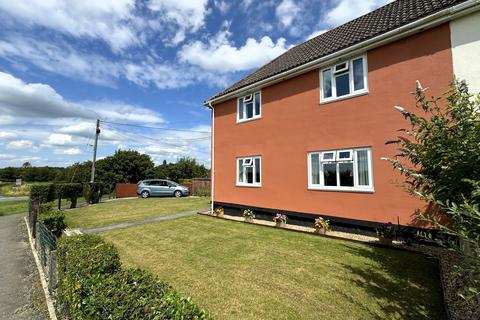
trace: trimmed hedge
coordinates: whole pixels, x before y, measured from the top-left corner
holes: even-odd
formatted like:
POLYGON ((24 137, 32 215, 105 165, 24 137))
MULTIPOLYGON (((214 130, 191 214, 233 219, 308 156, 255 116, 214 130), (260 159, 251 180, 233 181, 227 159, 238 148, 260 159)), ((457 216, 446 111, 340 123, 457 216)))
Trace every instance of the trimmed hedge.
POLYGON ((95 204, 99 203, 103 193, 103 183, 101 182, 90 182, 84 184, 83 191, 85 199, 89 204, 95 204))
POLYGON ((62 198, 65 199, 69 199, 71 202, 70 208, 76 208, 77 202, 77 198, 82 195, 83 191, 83 185, 80 183, 59 183, 55 185, 55 188, 56 196, 59 201, 59 205, 60 207, 60 202, 62 198))
POLYGON ((55 188, 54 184, 46 184, 44 185, 32 185, 30 193, 30 200, 31 204, 34 201, 39 201, 39 203, 44 203, 53 201, 55 198, 55 188))
POLYGON ((57 237, 61 235, 62 231, 66 228, 65 220, 65 216, 63 212, 59 211, 52 211, 48 213, 41 213, 38 217, 38 221, 43 221, 43 222, 48 229, 54 233, 57 237))
POLYGON ((99 236, 91 235, 82 235, 66 238, 61 238, 58 243, 57 250, 58 274, 58 300, 62 315, 70 319, 204 319, 210 319, 210 315, 195 305, 190 298, 183 298, 171 288, 166 282, 160 281, 152 275, 140 269, 121 269, 119 256, 116 249, 113 245, 106 242, 99 236))

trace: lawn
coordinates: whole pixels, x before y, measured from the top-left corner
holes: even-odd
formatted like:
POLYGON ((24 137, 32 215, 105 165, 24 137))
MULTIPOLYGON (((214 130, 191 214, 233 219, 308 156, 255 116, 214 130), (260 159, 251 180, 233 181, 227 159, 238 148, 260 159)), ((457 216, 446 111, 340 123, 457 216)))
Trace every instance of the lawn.
POLYGON ((193 216, 108 232, 102 235, 117 246, 124 263, 129 266, 139 266, 152 272, 212 312, 216 319, 445 319, 437 262, 422 255, 311 235, 217 219, 203 216, 193 216))
POLYGON ((0 201, 0 216, 2 216, 19 213, 27 212, 28 210, 28 200, 16 200, 12 201, 8 200, 10 201, 0 201))
POLYGON ((203 209, 209 208, 209 198, 201 197, 188 197, 184 198, 150 198, 144 199, 140 198, 130 199, 121 199, 66 211, 66 224, 71 228, 78 228, 76 227, 86 228, 97 227, 130 221, 142 220, 178 212, 203 209))
POLYGON ((25 183, 20 186, 17 186, 13 183, 4 183, 0 184, 0 196, 7 196, 5 197, 14 196, 29 196, 32 185, 35 185, 48 184, 48 182, 34 182, 30 183, 25 183))

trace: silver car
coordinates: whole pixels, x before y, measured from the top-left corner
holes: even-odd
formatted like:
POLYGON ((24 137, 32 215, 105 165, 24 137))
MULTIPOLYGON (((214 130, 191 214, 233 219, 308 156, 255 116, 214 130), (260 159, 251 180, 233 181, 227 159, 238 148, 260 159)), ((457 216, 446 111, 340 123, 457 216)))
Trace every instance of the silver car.
POLYGON ((159 179, 152 179, 150 180, 144 180, 139 182, 138 184, 136 193, 143 198, 147 198, 151 196, 173 196, 178 198, 189 195, 189 191, 188 187, 179 184, 175 182, 169 180, 159 179))

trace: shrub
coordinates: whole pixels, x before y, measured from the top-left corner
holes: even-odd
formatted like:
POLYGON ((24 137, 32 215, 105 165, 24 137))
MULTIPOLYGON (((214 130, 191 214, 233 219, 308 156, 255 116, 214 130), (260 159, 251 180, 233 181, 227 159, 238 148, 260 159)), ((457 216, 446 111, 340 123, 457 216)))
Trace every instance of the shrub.
POLYGON ((277 213, 273 218, 273 221, 276 223, 286 223, 287 221, 287 216, 284 214, 277 213))
POLYGON ((389 239, 393 239, 395 235, 395 233, 394 226, 390 223, 389 223, 381 225, 378 229, 377 227, 376 232, 379 238, 389 239))
POLYGON ((328 219, 325 219, 321 217, 317 217, 319 218, 316 218, 314 223, 314 227, 317 228, 328 230, 329 230, 329 228, 330 224, 328 219))
POLYGON ((102 196, 103 190, 103 183, 101 182, 90 182, 84 184, 84 188, 83 190, 84 196, 88 204, 94 204, 99 203, 102 196))
POLYGON ((60 235, 62 231, 66 228, 65 220, 65 216, 63 212, 59 211, 53 211, 46 214, 40 214, 38 218, 38 221, 43 221, 43 222, 48 229, 58 236, 60 235))
POLYGON ((223 216, 224 214, 224 208, 220 207, 216 207, 214 210, 214 214, 218 216, 223 216))
POLYGON ((252 210, 248 209, 245 209, 243 212, 243 217, 247 218, 251 218, 254 219, 255 217, 255 215, 252 210))
POLYGON ((179 319, 210 319, 209 314, 194 304, 191 299, 182 297, 166 283, 158 279, 149 273, 139 269, 131 269, 121 270, 118 254, 114 246, 105 242, 100 236, 82 235, 60 240, 58 245, 57 254, 59 282, 58 299, 63 315, 70 319, 179 319))
POLYGON ((33 185, 31 186, 30 197, 30 202, 38 201, 40 203, 50 202, 54 200, 55 196, 55 192, 54 185, 52 184, 46 184, 44 185, 33 185))
POLYGON ((75 208, 77 204, 77 198, 82 195, 83 189, 83 188, 82 184, 78 183, 60 183, 55 185, 55 187, 56 195, 59 200, 63 198, 65 199, 69 199, 71 202, 70 208, 75 208))
POLYGON ((192 195, 202 197, 210 196, 210 189, 208 188, 196 188, 192 195))

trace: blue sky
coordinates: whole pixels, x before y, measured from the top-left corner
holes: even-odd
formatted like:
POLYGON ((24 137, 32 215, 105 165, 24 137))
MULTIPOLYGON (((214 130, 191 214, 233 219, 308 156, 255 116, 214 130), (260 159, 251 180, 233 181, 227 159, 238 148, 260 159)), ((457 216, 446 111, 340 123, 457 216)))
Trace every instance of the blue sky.
POLYGON ((132 124, 136 126, 103 123, 98 152, 100 157, 111 155, 117 149, 133 149, 150 154, 155 162, 173 161, 183 156, 194 157, 208 166, 210 159, 209 148, 210 112, 203 107, 201 102, 287 50, 292 46, 385 4, 388 0, 357 1, 351 0, 334 0, 322 1, 300 0, 257 1, 183 0, 89 0, 79 1, 57 0, 16 0, 12 1, 0 1, 0 167, 18 166, 27 160, 34 165, 64 166, 91 159, 95 119, 99 118, 108 122, 132 124), (142 128, 137 126, 186 129, 192 131, 179 131, 142 128))

